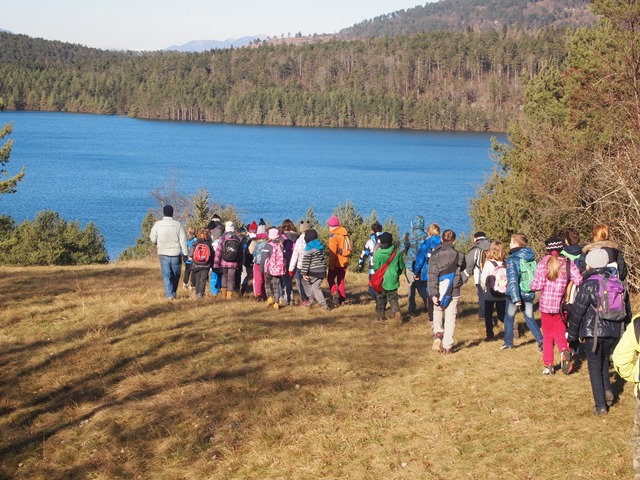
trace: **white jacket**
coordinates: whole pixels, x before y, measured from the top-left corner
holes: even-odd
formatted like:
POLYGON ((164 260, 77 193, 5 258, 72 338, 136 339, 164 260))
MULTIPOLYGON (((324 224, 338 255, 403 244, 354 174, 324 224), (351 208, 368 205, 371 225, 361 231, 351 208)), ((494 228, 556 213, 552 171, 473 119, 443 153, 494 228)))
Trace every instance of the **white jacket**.
POLYGON ((157 249, 158 255, 173 256, 178 256, 181 254, 187 257, 188 253, 187 238, 185 230, 179 222, 171 217, 163 217, 163 219, 155 223, 150 232, 150 238, 151 242, 157 245, 157 249))

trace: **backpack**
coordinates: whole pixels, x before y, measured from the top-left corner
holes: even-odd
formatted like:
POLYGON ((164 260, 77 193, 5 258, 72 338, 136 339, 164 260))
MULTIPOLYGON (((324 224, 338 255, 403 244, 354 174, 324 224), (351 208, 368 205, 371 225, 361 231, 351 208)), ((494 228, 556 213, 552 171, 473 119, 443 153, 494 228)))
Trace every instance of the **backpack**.
POLYGON ((193 262, 198 265, 208 265, 210 262, 210 250, 209 246, 205 243, 199 243, 195 245, 192 256, 193 262))
POLYGON ((458 266, 459 257, 456 255, 456 260, 447 271, 441 273, 438 277, 438 289, 439 307, 446 309, 452 301, 453 297, 454 282, 458 266))
POLYGON ((256 265, 260 265, 262 260, 263 250, 267 242, 265 241, 258 241, 258 242, 255 247, 253 255, 253 263, 256 265))
POLYGON ((530 285, 533 280, 535 273, 537 265, 536 260, 528 261, 523 260, 525 259, 519 258, 520 273, 519 288, 522 293, 530 293, 531 291, 530 285))
POLYGON ((491 263, 494 267, 494 274, 487 277, 487 288, 490 294, 494 297, 503 297, 506 295, 507 287, 507 275, 506 268, 504 263, 500 265, 491 259, 491 263))
POLYGON ((237 237, 229 237, 224 241, 222 255, 222 259, 227 262, 236 262, 242 249, 242 245, 240 241, 237 237))
POLYGON ((342 256, 347 257, 351 256, 353 252, 352 244, 349 235, 340 235, 341 239, 339 239, 338 244, 338 248, 337 253, 342 256))
POLYGON ((591 277, 599 280, 598 318, 603 320, 612 321, 621 321, 625 320, 627 316, 626 305, 626 289, 624 283, 616 276, 608 274, 602 275, 595 275, 591 277))
POLYGON ((285 261, 283 251, 279 243, 271 244, 272 248, 271 255, 267 259, 265 265, 265 272, 272 276, 276 276, 278 277, 284 275, 285 271, 285 261))

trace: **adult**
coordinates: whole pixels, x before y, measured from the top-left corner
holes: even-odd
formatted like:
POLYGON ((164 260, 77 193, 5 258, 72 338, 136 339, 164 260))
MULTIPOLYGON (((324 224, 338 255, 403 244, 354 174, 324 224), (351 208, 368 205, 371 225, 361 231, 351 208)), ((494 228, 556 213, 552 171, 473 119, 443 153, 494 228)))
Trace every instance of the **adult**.
POLYGON ((242 242, 235 232, 235 227, 233 221, 228 221, 225 225, 225 232, 220 239, 216 249, 213 268, 216 269, 221 269, 222 273, 221 282, 221 297, 228 300, 233 299, 236 295, 236 270, 243 267, 243 253, 242 242))
POLYGON ((450 354, 453 348, 458 301, 460 296, 460 289, 463 283, 461 273, 465 267, 465 256, 455 249, 456 233, 452 230, 445 230, 442 235, 442 242, 432 253, 428 266, 428 290, 434 305, 432 326, 434 337, 433 350, 441 350, 443 354, 450 354))
POLYGON ((410 230, 404 234, 401 252, 405 259, 405 275, 408 285, 408 301, 407 310, 410 315, 417 315, 417 307, 415 297, 417 291, 423 300, 425 312, 428 310, 428 301, 426 287, 422 282, 416 282, 413 270, 415 261, 420 247, 427 238, 427 234, 425 231, 425 221, 422 216, 416 215, 412 220, 410 224, 410 230), (419 285, 422 288, 418 289, 419 285))
POLYGON ((473 244, 465 258, 466 267, 462 274, 464 283, 472 276, 476 287, 478 302, 478 317, 481 322, 485 322, 485 314, 484 291, 480 278, 483 266, 486 259, 486 254, 491 245, 491 241, 486 236, 485 232, 481 231, 477 231, 473 237, 473 244))
POLYGON ((337 307, 346 301, 345 278, 350 256, 352 252, 351 240, 345 227, 341 225, 338 217, 334 215, 328 219, 327 224, 329 227, 329 255, 328 276, 327 278, 331 293, 333 306, 337 307))
MULTIPOLYGON (((621 251, 621 245, 612 239, 609 228, 606 224, 599 224, 594 227, 593 234, 593 242, 584 246, 582 250, 584 259, 590 251, 600 248, 605 250, 608 255, 608 266, 615 269, 615 273, 623 282, 627 276, 627 267, 621 251)), ((581 261, 580 263, 584 269, 585 262, 581 261)))
POLYGON ((157 250, 163 279, 166 298, 170 300, 175 299, 181 273, 182 261, 182 256, 187 257, 188 253, 187 236, 185 231, 181 223, 173 218, 174 211, 172 205, 165 205, 163 208, 163 218, 155 223, 152 228, 150 234, 150 239, 153 244, 157 245, 157 250))

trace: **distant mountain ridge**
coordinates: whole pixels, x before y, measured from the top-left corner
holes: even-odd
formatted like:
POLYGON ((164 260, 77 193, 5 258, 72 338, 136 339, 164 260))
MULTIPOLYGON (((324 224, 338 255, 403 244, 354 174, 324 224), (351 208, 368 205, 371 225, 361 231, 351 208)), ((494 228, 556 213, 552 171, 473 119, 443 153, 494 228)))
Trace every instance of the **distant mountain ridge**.
POLYGON ((239 38, 227 39, 222 41, 214 40, 196 40, 188 42, 182 45, 173 45, 164 49, 166 51, 193 52, 201 52, 209 50, 222 49, 226 49, 234 47, 242 47, 247 46, 256 39, 264 40, 268 35, 260 34, 261 35, 247 36, 239 38))
POLYGON ((538 30, 549 26, 558 27, 571 27, 587 25, 596 18, 589 10, 590 0, 441 0, 434 3, 429 3, 405 10, 401 10, 366 20, 340 31, 337 37, 354 38, 408 35, 436 30, 460 31, 469 28, 484 30, 519 27, 527 31, 538 30))

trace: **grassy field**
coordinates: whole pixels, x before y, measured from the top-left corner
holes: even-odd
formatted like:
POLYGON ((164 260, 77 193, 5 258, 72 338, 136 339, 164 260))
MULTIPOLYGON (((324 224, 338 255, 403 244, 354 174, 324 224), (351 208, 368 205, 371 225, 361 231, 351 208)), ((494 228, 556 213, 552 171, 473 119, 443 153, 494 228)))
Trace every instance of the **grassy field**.
POLYGON ((512 351, 499 351, 500 341, 484 343, 484 328, 477 318, 473 287, 465 287, 459 309, 455 353, 447 357, 431 350, 430 326, 423 315, 401 326, 376 322, 373 305, 366 299, 366 275, 347 274, 350 304, 330 312, 291 306, 277 311, 253 302, 196 301, 183 289, 175 303, 164 300, 157 260, 89 267, 1 268, 0 278, 0 478, 41 479, 339 479, 607 479, 632 477, 630 447, 627 443, 632 425, 633 401, 631 389, 616 381, 617 399, 608 416, 595 417, 585 362, 571 375, 543 376, 540 355, 531 334, 520 338, 512 351))

